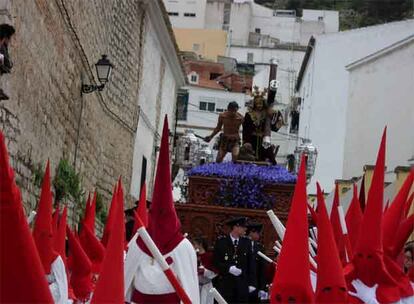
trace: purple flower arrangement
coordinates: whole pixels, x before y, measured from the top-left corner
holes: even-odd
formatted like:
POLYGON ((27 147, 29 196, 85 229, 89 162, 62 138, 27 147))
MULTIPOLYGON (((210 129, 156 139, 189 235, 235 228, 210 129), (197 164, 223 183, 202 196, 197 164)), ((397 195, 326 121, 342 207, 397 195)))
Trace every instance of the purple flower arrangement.
POLYGON ((188 176, 201 176, 222 178, 218 192, 215 199, 215 203, 227 207, 239 207, 257 209, 267 209, 273 206, 275 199, 264 192, 264 187, 269 184, 291 184, 296 182, 296 176, 292 174, 282 167, 277 165, 273 166, 260 166, 250 163, 245 163, 241 164, 237 163, 228 162, 226 163, 210 163, 193 168, 188 171, 188 176))
POLYGON ((188 176, 199 176, 214 177, 234 179, 253 179, 261 181, 267 184, 273 184, 277 183, 288 184, 296 183, 296 176, 287 171, 285 168, 277 165, 271 166, 260 166, 253 163, 238 163, 226 162, 224 163, 210 163, 195 167, 188 171, 188 176))

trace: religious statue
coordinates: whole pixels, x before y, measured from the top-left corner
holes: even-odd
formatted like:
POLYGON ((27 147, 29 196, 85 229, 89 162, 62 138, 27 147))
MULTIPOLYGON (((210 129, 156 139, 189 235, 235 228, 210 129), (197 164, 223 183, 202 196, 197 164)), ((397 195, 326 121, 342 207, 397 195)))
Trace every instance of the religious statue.
POLYGON ((252 104, 250 110, 246 113, 245 118, 243 124, 243 143, 250 143, 253 149, 256 159, 260 161, 266 161, 266 150, 271 147, 270 139, 271 129, 271 121, 265 100, 266 91, 260 92, 256 86, 253 93, 253 99, 252 104))
POLYGON ((233 101, 228 104, 227 110, 219 115, 218 122, 216 127, 211 134, 203 139, 208 143, 218 132, 223 131, 220 135, 218 154, 216 160, 218 163, 222 162, 225 156, 228 152, 232 153, 232 161, 236 161, 239 153, 240 145, 240 138, 239 133, 240 127, 243 122, 243 117, 238 111, 239 107, 237 103, 233 101))

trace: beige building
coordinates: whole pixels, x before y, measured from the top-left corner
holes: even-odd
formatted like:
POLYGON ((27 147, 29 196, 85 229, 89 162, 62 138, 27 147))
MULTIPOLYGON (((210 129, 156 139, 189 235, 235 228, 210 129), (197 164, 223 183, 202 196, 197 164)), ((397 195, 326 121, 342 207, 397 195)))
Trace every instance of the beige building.
POLYGON ((188 51, 196 53, 200 58, 215 61, 217 60, 217 56, 225 56, 227 39, 227 34, 224 30, 208 29, 189 29, 173 28, 178 46, 181 51, 188 51))

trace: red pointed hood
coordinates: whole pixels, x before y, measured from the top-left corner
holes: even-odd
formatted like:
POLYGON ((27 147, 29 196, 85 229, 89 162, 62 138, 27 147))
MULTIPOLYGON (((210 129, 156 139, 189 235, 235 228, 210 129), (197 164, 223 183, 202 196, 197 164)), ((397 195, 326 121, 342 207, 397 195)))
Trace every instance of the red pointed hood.
POLYGON ((140 195, 140 199, 138 205, 137 211, 134 210, 134 215, 135 221, 133 231, 133 233, 137 233, 136 232, 139 227, 139 223, 137 217, 139 217, 146 228, 147 226, 148 228, 148 216, 146 198, 146 184, 144 183, 142 187, 140 195))
POLYGON ((38 208, 33 231, 33 235, 35 242, 37 248, 46 274, 50 274, 51 266, 52 262, 56 259, 57 255, 53 245, 52 216, 52 201, 53 201, 50 182, 50 166, 48 160, 47 164, 45 174, 43 179, 42 186, 38 208))
POLYGON ((404 210, 404 217, 407 218, 409 214, 411 207, 412 204, 414 200, 414 192, 413 192, 408 199, 405 205, 404 210))
MULTIPOLYGON (((152 200, 151 208, 149 214, 148 232, 159 249, 162 254, 166 254, 172 251, 184 238, 181 232, 181 225, 175 210, 172 193, 170 168, 169 147, 169 133, 167 116, 165 116, 159 156, 152 200)), ((138 239, 138 244, 149 256, 150 254, 148 250, 139 237, 138 239)))
POLYGON ((348 296, 347 289, 341 262, 336 249, 336 243, 331 225, 326 208, 324 198, 318 183, 317 186, 318 212, 317 226, 318 228, 318 248, 317 263, 318 261, 317 274, 316 303, 347 303, 348 296))
POLYGON ((91 263, 88 257, 82 248, 78 240, 68 226, 67 231, 69 246, 70 258, 72 262, 70 281, 70 283, 77 298, 81 300, 89 299, 90 294, 93 290, 92 279, 91 267, 91 263))
POLYGON ((0 259, 0 267, 1 271, 0 280, 0 303, 54 303, 49 290, 44 270, 28 225, 24 212, 19 189, 15 184, 13 171, 9 164, 9 158, 5 143, 5 139, 3 134, 0 130, 0 246, 1 250, 0 259))
POLYGON ((391 249, 395 236, 396 231, 397 231, 404 216, 404 209, 408 195, 410 191, 413 181, 414 175, 414 171, 411 171, 392 203, 385 214, 384 217, 382 227, 383 225, 383 235, 384 249, 387 253, 391 249))
POLYGON ((120 181, 116 203, 114 210, 113 227, 109 237, 105 257, 102 266, 100 275, 98 279, 91 303, 124 303, 124 250, 125 232, 123 202, 123 193, 122 184, 120 181))
POLYGON ((95 190, 94 195, 89 205, 87 216, 85 216, 84 223, 85 226, 88 226, 89 230, 94 233, 95 233, 95 221, 96 207, 96 203, 97 193, 95 190))
POLYGON ((57 207, 53 213, 52 218, 52 230, 54 235, 55 235, 58 228, 58 223, 60 211, 59 204, 57 204, 57 207))
POLYGON ((54 236, 54 248, 56 252, 60 255, 62 259, 65 263, 66 265, 66 236, 67 216, 67 208, 66 205, 61 216, 59 220, 58 227, 55 235, 54 236))
POLYGON ((366 202, 365 193, 365 173, 362 178, 360 190, 359 195, 359 199, 361 210, 364 214, 366 202))
POLYGON ((399 291, 401 298, 405 298, 410 297, 414 295, 414 291, 412 286, 411 286, 409 277, 404 273, 402 269, 390 256, 386 255, 384 255, 384 262, 388 271, 397 283, 398 285, 399 291))
POLYGON ((371 186, 369 190, 366 207, 363 218, 362 227, 356 246, 353 261, 356 276, 367 285, 371 287, 376 283, 388 284, 395 286, 396 284, 386 269, 383 259, 382 226, 383 208, 384 177, 385 165, 386 133, 385 128, 382 139, 372 179, 371 186))
POLYGON ((114 188, 113 194, 112 196, 111 203, 107 219, 104 229, 103 235, 101 240, 102 244, 106 247, 109 237, 113 223, 114 211, 116 203, 117 196, 118 190, 118 184, 116 184, 114 188))
POLYGON ((308 203, 307 206, 308 204, 308 209, 310 213, 312 221, 314 225, 317 225, 317 214, 312 206, 308 203))
POLYGON ((271 303, 288 303, 289 298, 294 298, 296 303, 314 303, 314 296, 311 285, 310 278, 310 271, 308 239, 307 206, 305 163, 305 157, 302 157, 298 178, 296 185, 288 218, 285 235, 283 240, 282 249, 278 261, 278 266, 274 278, 271 293, 271 303))
POLYGON ((83 248, 85 252, 88 256, 92 264, 92 273, 99 273, 100 271, 101 265, 103 261, 105 253, 105 248, 102 244, 96 237, 94 233, 90 230, 88 226, 84 226, 79 236, 80 241, 83 248))
POLYGON ((391 257, 395 259, 396 259, 398 255, 402 252, 403 248, 409 237, 413 232, 414 230, 414 214, 411 214, 407 219, 403 220, 395 236, 392 249, 391 252, 391 257))
POLYGON ((383 213, 384 218, 386 214, 390 205, 390 203, 389 198, 385 204, 385 205, 383 213))
POLYGON ((363 216, 360 204, 357 193, 357 187, 354 183, 353 188, 353 197, 350 205, 346 214, 345 219, 348 231, 348 233, 352 248, 355 248, 359 234, 360 234, 360 230, 362 222, 363 216))
POLYGON ((407 218, 409 216, 410 210, 414 200, 414 191, 409 197, 406 202, 405 206, 404 207, 404 217, 407 218))
POLYGON ((334 235, 335 240, 337 245, 338 252, 343 265, 347 264, 346 263, 345 242, 344 237, 341 226, 338 209, 340 201, 339 200, 339 188, 337 183, 335 183, 335 191, 332 208, 330 216, 330 220, 332 227, 334 235))
POLYGON ((90 210, 90 206, 91 202, 90 193, 88 193, 88 197, 85 204, 84 216, 82 222, 84 223, 89 216, 90 210))

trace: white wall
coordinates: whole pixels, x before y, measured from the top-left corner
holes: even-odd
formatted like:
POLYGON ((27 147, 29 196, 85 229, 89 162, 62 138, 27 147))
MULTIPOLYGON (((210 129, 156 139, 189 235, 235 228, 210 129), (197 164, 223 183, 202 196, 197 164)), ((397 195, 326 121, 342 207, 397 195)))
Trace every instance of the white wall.
POLYGON ((339 30, 339 12, 337 11, 319 10, 310 10, 307 9, 303 10, 302 20, 305 21, 315 21, 324 24, 324 33, 331 33, 338 32, 339 30), (322 17, 322 20, 320 20, 320 17, 322 17))
POLYGON ((205 26, 206 4, 206 0, 163 0, 164 4, 166 8, 169 13, 173 12, 178 13, 178 16, 169 16, 173 27, 180 28, 204 28, 205 26), (194 13, 197 15, 194 17, 184 16, 185 13, 194 13))
MULTIPOLYGON (((250 0, 248 1, 235 1, 231 3, 230 14, 229 39, 231 39, 233 45, 245 46, 248 42, 249 32, 255 32, 255 28, 260 28, 261 34, 270 36, 278 39, 283 43, 299 43, 302 45, 306 45, 311 35, 316 34, 337 32, 339 28, 339 17, 337 11, 304 10, 302 19, 293 17, 279 16, 273 16, 273 10, 257 4, 250 0), (319 20, 320 16, 324 20, 319 20)), ((225 2, 218 1, 206 2, 206 0, 163 0, 168 12, 177 12, 179 16, 170 16, 170 20, 173 26, 179 28, 192 28, 223 29, 224 10, 225 2), (192 12, 196 13, 196 17, 184 17, 184 12, 192 12)))
POLYGON ((299 93, 303 100, 301 108, 299 131, 299 136, 311 139, 319 151, 315 174, 309 186, 309 193, 315 193, 315 181, 321 182, 322 188, 331 189, 334 179, 342 178, 343 173, 344 145, 348 92, 348 73, 345 66, 409 35, 414 32, 414 21, 404 21, 331 34, 317 36, 315 46, 309 61, 299 93))
POLYGON ((318 21, 303 21, 300 27, 300 31, 299 36, 300 36, 299 40, 299 44, 303 46, 307 45, 311 36, 314 36, 320 34, 324 34, 325 32, 325 28, 323 23, 318 21))
POLYGON ((222 28, 224 16, 224 3, 222 2, 208 2, 206 6, 205 23, 205 28, 208 29, 224 29, 222 28))
MULTIPOLYGON (((317 34, 338 32, 339 28, 339 15, 337 11, 308 10, 304 10, 302 19, 289 16, 273 16, 273 10, 254 3, 232 4, 231 7, 231 21, 230 19, 232 33, 231 34, 232 45, 239 45, 244 46, 248 43, 249 32, 255 32, 256 29, 260 29, 260 34, 269 36, 279 39, 281 43, 297 43, 306 46, 311 36, 317 34)), ((222 10, 217 15, 223 15, 222 10)), ((213 13, 217 10, 212 10, 211 13, 213 13)), ((211 21, 213 17, 208 17, 211 21)), ((215 3, 210 6, 213 7, 215 3)))
POLYGON ((414 66, 414 40, 410 43, 381 57, 376 60, 350 70, 349 83, 348 108, 346 122, 346 132, 344 152, 343 173, 344 178, 349 178, 360 174, 362 166, 366 164, 374 164, 384 125, 387 126, 387 152, 386 159, 387 171, 394 170, 396 166, 408 165, 407 161, 414 153, 414 66))
POLYGON ((146 175, 147 185, 149 192, 149 197, 151 196, 152 180, 152 173, 155 168, 154 149, 159 143, 155 136, 155 132, 162 133, 164 115, 167 114, 169 119, 170 129, 173 125, 175 120, 175 98, 177 82, 173 75, 171 68, 168 62, 168 55, 164 54, 153 27, 151 23, 147 20, 148 27, 145 35, 145 43, 143 49, 143 71, 141 80, 138 100, 138 104, 140 108, 140 113, 137 130, 134 149, 133 164, 131 187, 130 194, 138 199, 140 190, 142 158, 145 156, 147 160, 147 170, 146 175), (157 127, 156 123, 156 102, 159 91, 160 74, 159 74, 162 56, 166 63, 164 76, 162 81, 160 122, 157 127))
POLYGON ((300 24, 295 17, 279 16, 273 16, 273 10, 262 6, 257 4, 253 4, 253 19, 250 31, 254 33, 256 28, 260 28, 261 34, 265 35, 269 35, 275 38, 279 38, 281 42, 299 42, 300 36, 299 38, 300 24))
POLYGON ((268 72, 259 72, 264 69, 264 67, 268 65, 273 58, 278 60, 278 65, 277 78, 280 82, 280 86, 277 97, 279 101, 288 104, 293 93, 296 76, 297 72, 299 69, 305 53, 304 51, 295 51, 279 49, 265 48, 234 47, 233 47, 231 47, 229 56, 235 58, 239 63, 247 63, 247 53, 252 53, 255 64, 255 71, 261 73, 253 78, 254 85, 257 85, 262 88, 268 86, 268 72))
POLYGON ((230 31, 231 31, 230 35, 231 43, 238 45, 247 45, 252 19, 252 11, 251 4, 247 3, 241 4, 237 4, 233 3, 231 6, 230 23, 230 31))
POLYGON ((170 128, 171 129, 173 128, 175 120, 175 115, 176 95, 177 91, 176 84, 175 80, 170 68, 167 63, 165 73, 163 79, 162 91, 161 96, 161 113, 160 117, 161 117, 158 128, 160 135, 163 127, 163 123, 165 114, 167 114, 168 119, 170 128))

